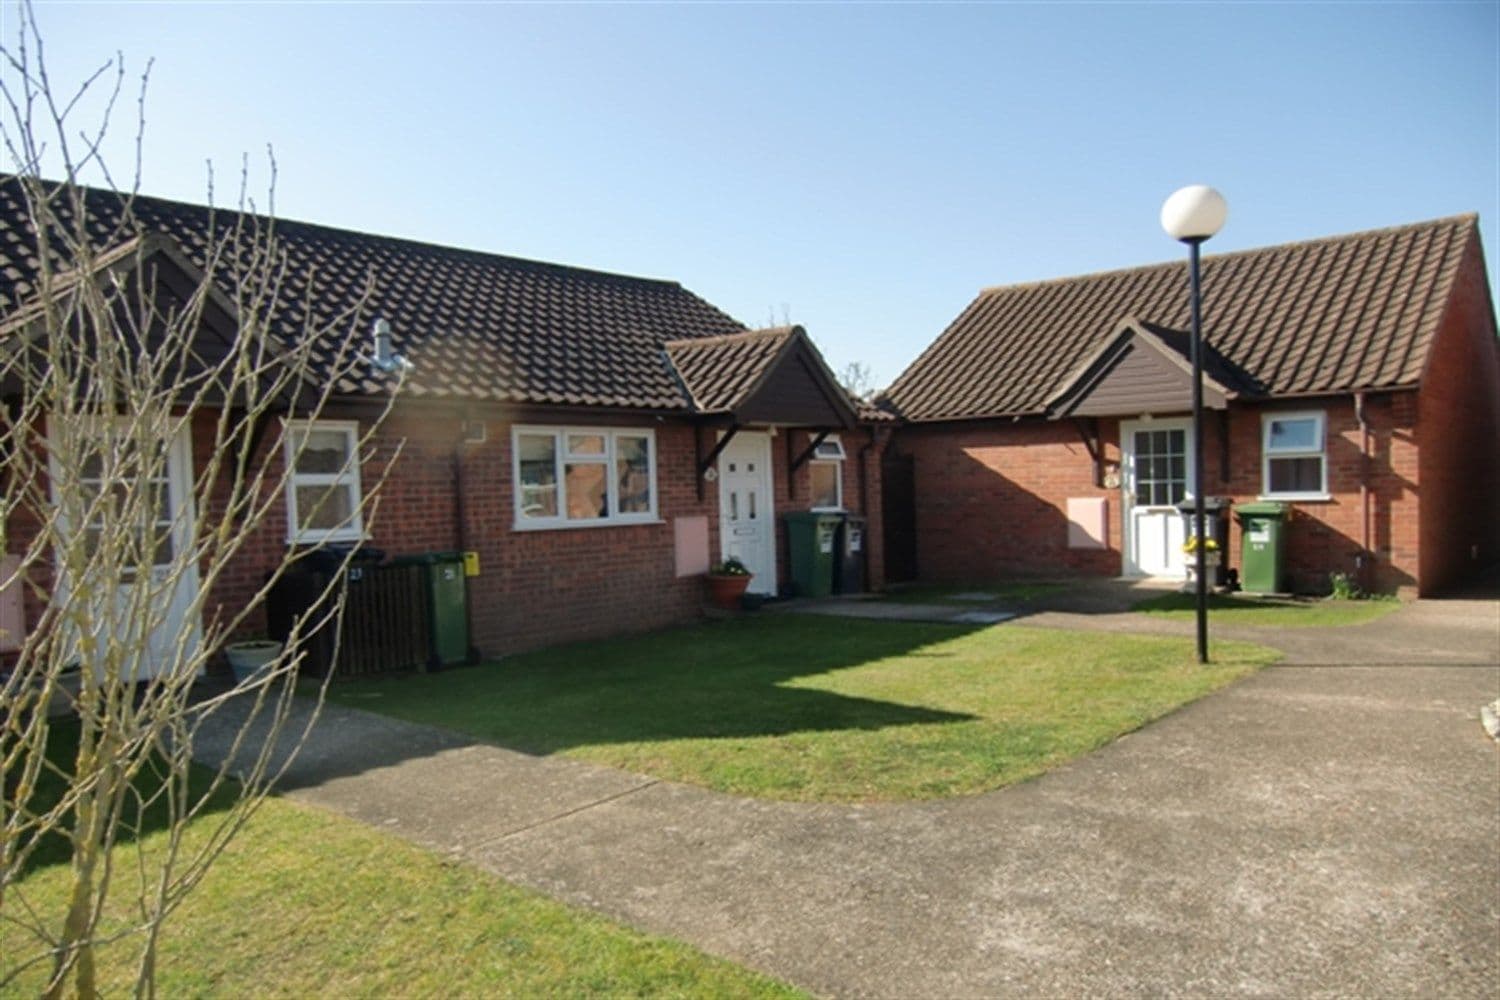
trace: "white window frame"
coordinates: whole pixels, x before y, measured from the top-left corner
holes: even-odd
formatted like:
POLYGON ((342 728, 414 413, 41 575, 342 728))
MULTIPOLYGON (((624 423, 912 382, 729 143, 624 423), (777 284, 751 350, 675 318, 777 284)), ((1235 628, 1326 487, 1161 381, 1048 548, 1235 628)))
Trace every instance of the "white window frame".
POLYGON ((1267 412, 1262 415, 1261 443, 1262 447, 1262 491, 1259 498, 1278 500, 1330 500, 1328 489, 1329 465, 1327 451, 1328 442, 1326 412, 1319 410, 1267 412), (1276 459, 1295 459, 1314 458, 1319 459, 1321 472, 1319 488, 1315 491, 1273 491, 1271 487, 1271 462, 1276 459), (1270 443, 1272 424, 1278 421, 1305 420, 1315 420, 1317 444, 1315 448, 1273 450, 1270 443))
POLYGON ((511 431, 511 477, 513 500, 513 531, 602 528, 614 526, 659 523, 659 487, 657 471, 657 440, 651 428, 544 425, 513 425, 511 431), (556 515, 549 518, 523 515, 519 441, 522 435, 551 436, 554 442, 554 480, 556 484, 556 515), (571 462, 596 462, 605 466, 608 474, 608 516, 573 521, 566 516, 567 504, 565 466, 571 462), (617 440, 622 437, 646 438, 648 445, 648 474, 650 485, 649 510, 641 512, 624 512, 619 509, 620 497, 616 476, 617 440), (570 455, 566 448, 569 434, 604 437, 604 455, 570 455))
POLYGON ((362 486, 360 471, 361 457, 359 453, 360 432, 358 421, 330 420, 287 420, 284 426, 284 435, 286 474, 287 540, 289 544, 321 544, 331 542, 357 542, 366 540, 363 522, 362 486), (301 520, 297 504, 297 487, 348 486, 352 515, 349 522, 336 529, 299 529, 301 520), (342 432, 345 438, 348 463, 339 473, 297 473, 294 460, 305 442, 306 436, 313 431, 326 432, 342 432))
POLYGON ((843 464, 846 454, 838 435, 829 434, 815 447, 813 459, 809 463, 809 485, 811 489, 811 468, 822 466, 832 467, 834 473, 835 493, 835 504, 831 506, 811 506, 809 510, 817 512, 844 512, 843 497, 843 464))

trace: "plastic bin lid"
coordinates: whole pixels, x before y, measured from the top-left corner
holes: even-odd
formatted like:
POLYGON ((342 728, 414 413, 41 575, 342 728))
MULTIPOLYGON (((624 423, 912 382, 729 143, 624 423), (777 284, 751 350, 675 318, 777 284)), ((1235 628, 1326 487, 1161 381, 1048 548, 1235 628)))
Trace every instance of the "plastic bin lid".
POLYGON ((1284 517, 1289 509, 1288 505, 1280 502, 1272 501, 1258 501, 1239 504, 1234 509, 1236 514, 1243 516, 1265 516, 1284 517))
POLYGON ((845 517, 842 513, 832 512, 794 511, 782 515, 786 521, 802 523, 812 523, 835 522, 845 517))

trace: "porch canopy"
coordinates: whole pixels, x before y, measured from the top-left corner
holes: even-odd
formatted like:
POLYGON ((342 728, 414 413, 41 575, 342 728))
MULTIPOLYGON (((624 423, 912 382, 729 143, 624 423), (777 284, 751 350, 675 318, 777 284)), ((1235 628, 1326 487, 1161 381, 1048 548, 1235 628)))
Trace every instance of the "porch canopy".
POLYGON ((853 429, 861 420, 852 399, 840 385, 802 327, 793 325, 713 337, 671 341, 664 344, 666 358, 695 412, 705 418, 699 426, 728 428, 711 450, 706 450, 701 433, 698 440, 698 480, 701 491, 703 476, 740 429, 755 426, 802 427, 813 433, 808 447, 789 462, 793 470, 808 460, 829 432, 853 429))
MULTIPOLYGON (((1046 404, 1049 418, 1131 417, 1146 413, 1160 414, 1190 411, 1192 404, 1192 373, 1189 333, 1134 318, 1123 319, 1115 330, 1067 377, 1046 404)), ((1204 407, 1223 411, 1233 399, 1256 394, 1252 380, 1205 341, 1204 346, 1204 407)))

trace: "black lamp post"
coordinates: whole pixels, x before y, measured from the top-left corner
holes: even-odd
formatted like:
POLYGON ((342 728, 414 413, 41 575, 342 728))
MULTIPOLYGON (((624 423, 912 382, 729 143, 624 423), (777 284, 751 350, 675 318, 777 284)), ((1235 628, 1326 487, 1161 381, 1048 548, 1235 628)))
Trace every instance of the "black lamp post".
POLYGON ((1161 210, 1161 223, 1166 233, 1189 246, 1191 329, 1190 346, 1192 370, 1192 467, 1194 502, 1194 536, 1197 654, 1200 663, 1208 663, 1207 628, 1207 600, 1202 418, 1202 364, 1203 356, 1200 311, 1200 245, 1220 230, 1227 217, 1227 204, 1218 191, 1203 185, 1192 185, 1178 190, 1167 199, 1161 210))

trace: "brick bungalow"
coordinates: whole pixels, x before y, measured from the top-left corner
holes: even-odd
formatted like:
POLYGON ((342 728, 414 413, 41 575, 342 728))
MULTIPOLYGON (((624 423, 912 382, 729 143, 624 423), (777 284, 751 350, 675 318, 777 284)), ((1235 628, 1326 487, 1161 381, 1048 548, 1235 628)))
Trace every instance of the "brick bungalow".
MULTIPOLYGON (((1205 356, 1205 492, 1235 500, 1283 500, 1291 506, 1287 545, 1290 585, 1299 591, 1327 591, 1330 572, 1350 573, 1373 591, 1433 594, 1500 560, 1500 352, 1476 216, 1466 216, 1205 258, 1203 266, 1205 356)), ((883 403, 904 420, 890 449, 893 462, 911 462, 918 576, 926 581, 973 581, 1013 575, 1183 575, 1183 525, 1173 505, 1189 493, 1190 380, 1186 265, 1173 263, 984 290, 888 390, 883 403)), ((1238 565, 1241 541, 1236 526, 1230 540, 1230 561, 1238 565)))
MULTIPOLYGON (((752 331, 677 284, 279 220, 274 227, 290 268, 282 296, 268 308, 272 331, 297 331, 306 307, 328 317, 351 312, 350 335, 364 338, 376 318, 388 322, 395 347, 412 365, 406 387, 378 436, 372 466, 355 466, 347 487, 355 492, 402 447, 373 522, 330 533, 298 517, 291 488, 245 558, 216 587, 211 603, 242 605, 288 546, 360 543, 395 554, 447 549, 478 552, 480 573, 469 581, 474 643, 484 655, 683 622, 702 613, 704 571, 722 556, 738 555, 756 572, 751 591, 772 595, 786 586, 788 561, 782 513, 831 507, 879 518, 880 460, 890 418, 850 401, 801 327, 752 331)), ((221 232, 235 222, 234 213, 139 196, 131 204, 134 225, 180 282, 203 270, 211 216, 221 232)), ((34 242, 17 181, 0 177, 0 320, 25 304, 36 272, 34 242)), ((303 428, 339 467, 389 382, 375 372, 360 384, 340 385, 321 422, 303 428)), ((122 200, 113 192, 89 191, 88 214, 104 221, 120 218, 122 200)), ((180 448, 186 483, 203 461, 207 438, 197 432, 180 448)), ((883 583, 881 541, 872 531, 867 554, 870 586, 883 583)), ((198 500, 198 518, 216 517, 212 497, 198 500)), ((218 317, 232 336, 233 318, 218 317)))

